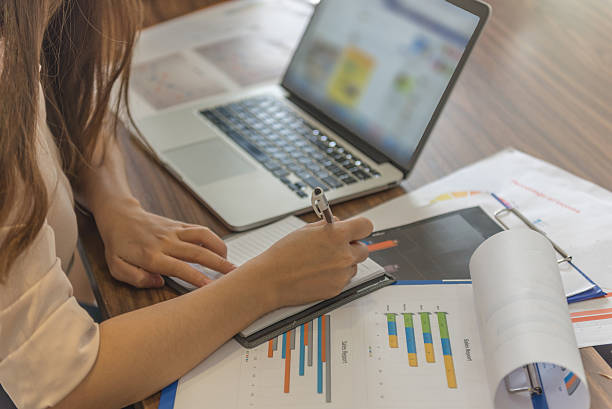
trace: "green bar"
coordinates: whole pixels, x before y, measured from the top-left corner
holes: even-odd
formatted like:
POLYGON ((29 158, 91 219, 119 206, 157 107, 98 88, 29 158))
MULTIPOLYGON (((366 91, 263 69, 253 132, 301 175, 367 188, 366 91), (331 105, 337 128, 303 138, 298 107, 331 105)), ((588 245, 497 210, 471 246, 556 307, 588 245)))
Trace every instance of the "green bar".
POLYGON ((387 321, 390 322, 395 322, 395 313, 389 313, 385 314, 387 315, 387 321))
POLYGON ((413 319, 413 313, 403 313, 405 326, 407 328, 414 328, 413 319))
POLYGON ((440 330, 440 334, 441 338, 445 338, 450 339, 449 335, 447 322, 446 317, 447 312, 437 312, 438 321, 440 330))
POLYGON ((429 318, 430 313, 428 312, 422 312, 420 313, 419 313, 421 318, 422 330, 425 333, 431 333, 431 331, 430 316, 429 318))

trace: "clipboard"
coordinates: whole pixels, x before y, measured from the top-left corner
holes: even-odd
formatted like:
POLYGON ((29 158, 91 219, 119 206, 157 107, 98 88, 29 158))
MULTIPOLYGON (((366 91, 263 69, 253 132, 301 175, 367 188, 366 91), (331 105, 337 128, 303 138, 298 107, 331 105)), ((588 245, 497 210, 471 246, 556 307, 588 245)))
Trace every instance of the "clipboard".
MULTIPOLYGON (((595 286, 590 290, 567 298, 568 303, 581 301, 599 296, 603 296, 607 294, 573 263, 573 257, 556 243, 543 231, 536 226, 517 209, 491 192, 491 194, 494 198, 504 206, 494 213, 494 218, 504 230, 509 230, 509 226, 503 220, 504 216, 513 215, 530 229, 543 235, 551 244, 553 248, 562 258, 557 259, 557 264, 567 263, 595 286)), ((533 399, 543 394, 543 388, 536 362, 519 367, 515 372, 523 372, 525 377, 526 382, 521 385, 514 385, 511 379, 511 375, 505 376, 504 381, 506 390, 512 394, 528 392, 533 399)))
POLYGON ((395 278, 387 274, 385 274, 345 291, 335 297, 320 302, 304 310, 271 325, 247 337, 242 336, 238 334, 234 336, 234 339, 245 348, 253 348, 301 325, 311 321, 339 307, 379 289, 395 283, 395 278))
POLYGON ((501 227, 508 231, 509 227, 502 218, 508 215, 513 215, 526 226, 530 229, 535 231, 541 234, 548 239, 554 249, 561 257, 557 261, 558 264, 566 263, 574 269, 588 281, 593 285, 592 289, 567 297, 567 303, 573 303, 588 300, 594 298, 605 296, 607 294, 576 265, 573 261, 573 257, 564 250, 556 243, 542 230, 536 226, 517 209, 501 198, 494 193, 490 193, 493 198, 503 206, 503 207, 494 213, 494 217, 501 227))

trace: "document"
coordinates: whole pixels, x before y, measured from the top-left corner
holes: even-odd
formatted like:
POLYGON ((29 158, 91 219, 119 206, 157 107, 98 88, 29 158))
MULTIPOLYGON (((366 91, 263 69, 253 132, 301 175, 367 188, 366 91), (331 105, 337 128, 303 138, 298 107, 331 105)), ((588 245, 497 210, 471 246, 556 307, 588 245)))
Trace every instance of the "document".
POLYGON ((301 408, 458 408, 538 409, 543 401, 552 409, 585 409, 589 407, 589 394, 552 248, 545 238, 531 230, 513 230, 493 235, 477 249, 469 265, 474 284, 396 285, 384 288, 320 317, 255 348, 243 349, 232 339, 178 382, 174 407, 178 409, 200 408, 203 400, 212 407, 237 408, 247 407, 258 408, 292 407, 301 408), (509 393, 506 385, 506 376, 511 387, 523 387, 528 381, 522 368, 526 364, 535 364, 543 393, 532 395, 528 392, 509 393))
POLYGON ((157 112, 201 99, 265 83, 279 82, 314 8, 307 2, 295 0, 244 0, 233 2, 227 2, 156 25, 143 31, 136 45, 131 76, 130 105, 134 118, 141 118, 157 112))
POLYGON ((492 407, 486 384, 483 349, 478 336, 477 323, 473 308, 472 288, 468 285, 454 285, 444 286, 427 285, 423 286, 390 286, 331 312, 254 349, 242 349, 234 340, 228 343, 179 381, 174 408, 179 409, 200 408, 203 400, 215 408, 344 408, 348 409, 371 408, 407 408, 483 409, 492 407), (447 345, 445 356, 442 344, 447 345))

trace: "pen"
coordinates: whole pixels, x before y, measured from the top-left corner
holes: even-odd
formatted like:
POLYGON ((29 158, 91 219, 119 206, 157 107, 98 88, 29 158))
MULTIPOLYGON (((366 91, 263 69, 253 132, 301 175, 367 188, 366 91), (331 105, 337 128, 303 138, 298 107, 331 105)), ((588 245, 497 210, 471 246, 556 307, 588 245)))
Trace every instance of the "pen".
POLYGON ((328 201, 323 191, 320 187, 316 187, 312 192, 311 198, 311 202, 313 209, 319 218, 324 218, 329 223, 333 223, 333 215, 328 201))

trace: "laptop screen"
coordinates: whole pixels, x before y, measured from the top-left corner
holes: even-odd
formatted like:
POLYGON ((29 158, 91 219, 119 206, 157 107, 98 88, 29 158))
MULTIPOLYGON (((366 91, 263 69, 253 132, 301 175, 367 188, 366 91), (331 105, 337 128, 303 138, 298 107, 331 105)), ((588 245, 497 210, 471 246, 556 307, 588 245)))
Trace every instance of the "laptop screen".
POLYGON ((479 17, 444 0, 324 0, 319 5, 285 75, 283 86, 318 109, 405 168, 414 154, 464 52, 479 22, 479 17))

